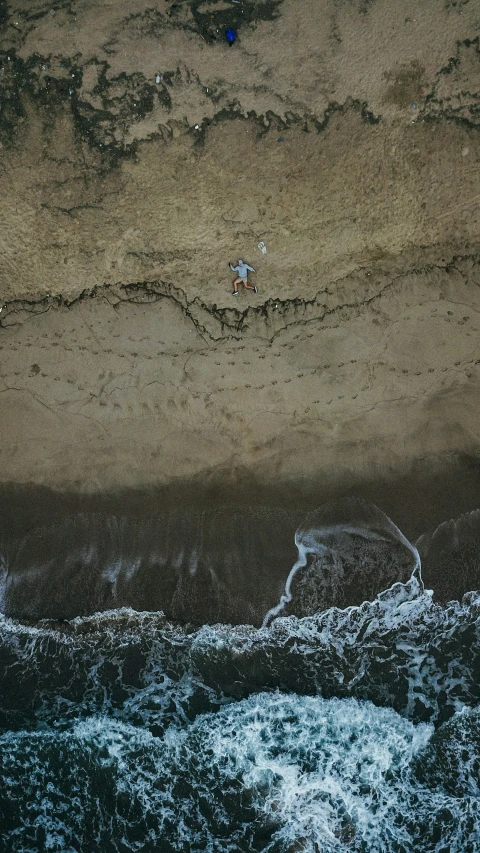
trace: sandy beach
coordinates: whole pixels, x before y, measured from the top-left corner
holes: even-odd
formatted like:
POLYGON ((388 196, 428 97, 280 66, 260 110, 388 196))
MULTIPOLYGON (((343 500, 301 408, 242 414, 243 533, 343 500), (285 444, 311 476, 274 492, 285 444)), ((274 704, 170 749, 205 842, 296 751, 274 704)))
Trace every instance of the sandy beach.
POLYGON ((0 193, 0 276, 1 482, 90 495, 132 489, 198 489, 223 496, 294 495, 297 500, 398 478, 465 476, 465 493, 475 495, 479 476, 479 326, 480 294, 478 93, 480 86, 478 10, 473 2, 322 2, 222 3, 105 2, 4 7, 0 36, 0 193), (233 298, 229 263, 239 258, 256 268, 250 279, 258 288, 233 298), (227 25, 239 36, 231 48, 224 37, 227 25))

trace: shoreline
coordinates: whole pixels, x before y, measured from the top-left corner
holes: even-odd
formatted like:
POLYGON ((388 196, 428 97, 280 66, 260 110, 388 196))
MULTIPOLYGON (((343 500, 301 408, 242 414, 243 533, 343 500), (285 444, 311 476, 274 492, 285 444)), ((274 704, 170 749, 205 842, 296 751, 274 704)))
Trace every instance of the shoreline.
POLYGON ((167 485, 141 488, 118 488, 107 491, 81 492, 66 489, 58 490, 35 484, 0 483, 0 530, 4 540, 23 535, 34 526, 71 514, 91 512, 139 518, 170 510, 190 509, 195 511, 220 509, 224 507, 270 507, 290 511, 300 517, 328 503, 352 496, 373 503, 395 523, 412 543, 427 530, 431 531, 440 524, 480 508, 480 468, 475 459, 464 458, 463 463, 429 471, 423 465, 402 474, 365 479, 353 478, 348 482, 326 485, 309 478, 285 480, 274 483, 264 482, 245 470, 235 479, 209 477, 179 478, 167 485))
MULTIPOLYGON (((244 480, 234 488, 224 482, 202 487, 197 483, 177 483, 169 488, 86 495, 55 492, 46 488, 5 485, 0 487, 0 537, 4 555, 19 553, 11 568, 17 575, 16 608, 9 614, 17 618, 66 618, 118 607, 165 610, 168 620, 198 624, 221 622, 260 624, 264 613, 280 598, 285 580, 296 559, 294 535, 311 512, 355 497, 378 507, 413 545, 423 534, 422 575, 425 588, 434 590, 434 601, 443 602, 460 598, 480 583, 478 560, 469 563, 462 549, 472 550, 467 538, 478 536, 475 510, 480 509, 480 470, 468 467, 429 475, 424 472, 398 478, 353 484, 347 489, 323 489, 305 482, 272 488, 244 480), (108 585, 101 593, 95 578, 99 572, 106 577, 119 559, 119 565, 144 565, 129 593, 130 583, 111 600, 108 585), (173 543, 177 540, 187 574, 184 582, 175 573, 168 579, 178 558, 173 543), (29 570, 37 565, 50 568, 42 581, 29 581, 29 570), (230 591, 226 599, 220 598, 210 572, 230 591), (187 570, 190 551, 198 565, 191 582, 187 570), (160 562, 152 575, 148 566, 157 550, 160 562), (91 569, 81 555, 93 546, 91 569), (71 611, 70 591, 76 589, 75 604, 71 611), (439 540, 433 535, 440 524, 444 528, 439 540), (165 552, 165 523, 170 544, 165 552), (173 593, 172 605, 168 603, 174 587, 185 591, 173 593), (84 571, 91 578, 85 587, 84 571), (26 585, 20 579, 25 570, 26 585), (198 553, 198 542, 205 542, 198 553)), ((380 579, 385 567, 378 565, 375 571, 379 591, 384 587, 380 579)))

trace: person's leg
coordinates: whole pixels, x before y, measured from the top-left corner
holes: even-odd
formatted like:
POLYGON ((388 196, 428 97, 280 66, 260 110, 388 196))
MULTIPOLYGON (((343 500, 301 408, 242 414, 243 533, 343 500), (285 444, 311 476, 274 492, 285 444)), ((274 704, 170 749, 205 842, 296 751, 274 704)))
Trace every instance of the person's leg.
POLYGON ((250 289, 254 291, 256 294, 257 290, 257 287, 249 284, 245 281, 243 282, 246 289, 250 289))
POLYGON ((233 295, 237 295, 238 293, 238 285, 241 281, 241 279, 237 277, 233 283, 233 295))

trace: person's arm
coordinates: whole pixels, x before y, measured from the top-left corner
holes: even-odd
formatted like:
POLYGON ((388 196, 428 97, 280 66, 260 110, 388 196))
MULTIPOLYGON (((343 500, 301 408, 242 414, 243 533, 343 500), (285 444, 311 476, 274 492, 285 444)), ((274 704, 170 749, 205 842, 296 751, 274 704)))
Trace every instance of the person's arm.
POLYGON ((238 267, 234 267, 231 263, 229 263, 230 269, 233 271, 237 271, 238 269, 238 267))
POLYGON ((255 272, 255 269, 247 264, 246 266, 248 270, 253 271, 251 272, 255 272))

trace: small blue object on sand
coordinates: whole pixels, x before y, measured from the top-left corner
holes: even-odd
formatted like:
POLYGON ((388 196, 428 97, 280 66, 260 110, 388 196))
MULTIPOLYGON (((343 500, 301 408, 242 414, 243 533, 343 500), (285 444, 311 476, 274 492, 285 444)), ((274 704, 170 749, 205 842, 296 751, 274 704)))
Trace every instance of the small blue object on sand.
POLYGON ((237 37, 235 32, 231 29, 227 29, 225 33, 225 35, 226 39, 230 46, 235 42, 236 38, 237 37))

